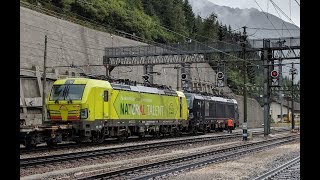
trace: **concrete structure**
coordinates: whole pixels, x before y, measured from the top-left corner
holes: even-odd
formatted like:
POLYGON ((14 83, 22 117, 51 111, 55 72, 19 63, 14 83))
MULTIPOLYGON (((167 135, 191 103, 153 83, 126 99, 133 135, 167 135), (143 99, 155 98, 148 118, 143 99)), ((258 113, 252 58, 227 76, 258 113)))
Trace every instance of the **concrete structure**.
MULTIPOLYGON (((44 51, 44 36, 48 35, 47 44, 47 74, 47 87, 46 92, 48 94, 54 80, 68 76, 79 76, 79 73, 102 75, 106 74, 105 66, 102 66, 105 47, 115 47, 144 45, 145 43, 129 39, 104 32, 91 29, 62 19, 37 12, 20 6, 20 105, 21 109, 20 118, 24 124, 41 124, 42 88, 41 78, 43 73, 44 51), (73 65, 78 66, 77 68, 65 67, 57 67, 60 66, 70 66, 73 65)), ((191 80, 196 89, 208 92, 211 92, 216 82, 216 73, 207 63, 197 64, 191 64, 191 80)), ((170 64, 168 65, 155 65, 153 71, 158 73, 153 75, 154 83, 170 86, 174 89, 182 90, 182 87, 180 78, 181 72, 180 66, 170 64)), ((134 81, 143 82, 142 75, 144 75, 143 66, 136 66, 124 67, 118 66, 111 72, 111 76, 118 78, 129 79, 134 81)), ((253 126, 257 126, 256 119, 263 119, 262 111, 255 101, 252 105, 248 105, 249 115, 248 123, 252 117, 253 126)), ((226 87, 219 90, 225 92, 233 96, 233 94, 229 88, 226 87)), ((242 102, 241 97, 238 101, 241 107, 242 102)))
MULTIPOLYGON (((289 101, 283 100, 282 105, 282 107, 281 107, 281 103, 280 100, 275 100, 270 103, 270 108, 271 122, 281 122, 281 109, 282 108, 282 111, 283 117, 286 117, 289 116, 287 115, 292 113, 292 106, 291 101, 289 101)), ((294 113, 295 115, 294 120, 296 121, 300 121, 300 103, 294 102, 294 113)), ((284 118, 283 119, 284 122, 284 118)), ((291 118, 291 115, 290 116, 291 118)))
MULTIPOLYGON (((258 101, 254 99, 250 98, 248 98, 247 101, 247 124, 248 128, 254 128, 263 127, 262 125, 264 121, 263 116, 263 107, 261 107, 258 101)), ((239 109, 240 119, 240 127, 244 121, 243 116, 244 116, 243 109, 244 104, 243 103, 243 96, 238 96, 238 95, 234 98, 237 100, 239 109)))

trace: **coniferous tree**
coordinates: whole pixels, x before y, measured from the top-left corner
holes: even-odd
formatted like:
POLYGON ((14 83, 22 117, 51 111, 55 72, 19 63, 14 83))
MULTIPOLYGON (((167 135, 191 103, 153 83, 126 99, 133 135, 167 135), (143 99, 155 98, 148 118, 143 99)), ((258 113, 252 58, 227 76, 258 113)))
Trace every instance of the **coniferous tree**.
POLYGON ((203 41, 201 35, 200 35, 202 31, 203 26, 203 22, 202 18, 198 15, 195 19, 195 25, 193 29, 194 36, 195 40, 199 41, 203 41))
POLYGON ((190 5, 188 0, 185 0, 183 5, 184 13, 185 11, 186 27, 188 31, 189 35, 189 36, 193 37, 193 35, 195 28, 195 16, 192 9, 192 6, 190 5))
POLYGON ((208 18, 204 20, 203 25, 203 26, 202 30, 200 34, 205 37, 208 37, 206 38, 200 38, 204 41, 208 42, 212 41, 217 40, 217 32, 218 28, 216 19, 217 17, 216 15, 212 13, 208 18))

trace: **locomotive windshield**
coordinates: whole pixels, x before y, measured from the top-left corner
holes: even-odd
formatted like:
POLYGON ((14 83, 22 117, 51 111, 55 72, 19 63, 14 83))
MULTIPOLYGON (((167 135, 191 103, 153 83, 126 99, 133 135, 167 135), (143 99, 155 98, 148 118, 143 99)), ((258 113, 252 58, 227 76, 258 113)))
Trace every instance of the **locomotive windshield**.
POLYGON ((85 87, 85 84, 64 84, 60 85, 53 85, 51 92, 50 99, 51 100, 80 100, 82 99, 82 95, 85 87))

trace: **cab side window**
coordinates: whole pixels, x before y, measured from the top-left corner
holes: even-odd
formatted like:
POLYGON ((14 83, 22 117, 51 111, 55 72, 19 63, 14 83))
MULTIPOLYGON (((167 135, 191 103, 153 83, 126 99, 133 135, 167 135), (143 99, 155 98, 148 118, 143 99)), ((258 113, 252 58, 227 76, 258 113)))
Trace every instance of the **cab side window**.
POLYGON ((106 89, 104 92, 104 101, 107 102, 108 100, 108 91, 106 89))

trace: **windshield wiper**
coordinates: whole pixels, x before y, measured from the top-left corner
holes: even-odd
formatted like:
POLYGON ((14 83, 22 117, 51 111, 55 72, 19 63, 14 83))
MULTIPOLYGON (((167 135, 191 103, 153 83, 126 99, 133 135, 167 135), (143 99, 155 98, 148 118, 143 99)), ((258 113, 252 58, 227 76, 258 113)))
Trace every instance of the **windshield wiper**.
POLYGON ((61 96, 60 97, 61 90, 58 90, 58 92, 54 94, 58 94, 58 96, 56 100, 55 99, 55 104, 59 103, 59 100, 61 96))
POLYGON ((66 98, 70 95, 69 94, 70 85, 69 84, 67 85, 66 86, 63 92, 64 100, 69 100, 67 102, 72 104, 72 101, 70 97, 69 98, 69 99, 66 98))
POLYGON ((69 103, 69 101, 72 105, 72 99, 70 98, 67 102, 69 103))

